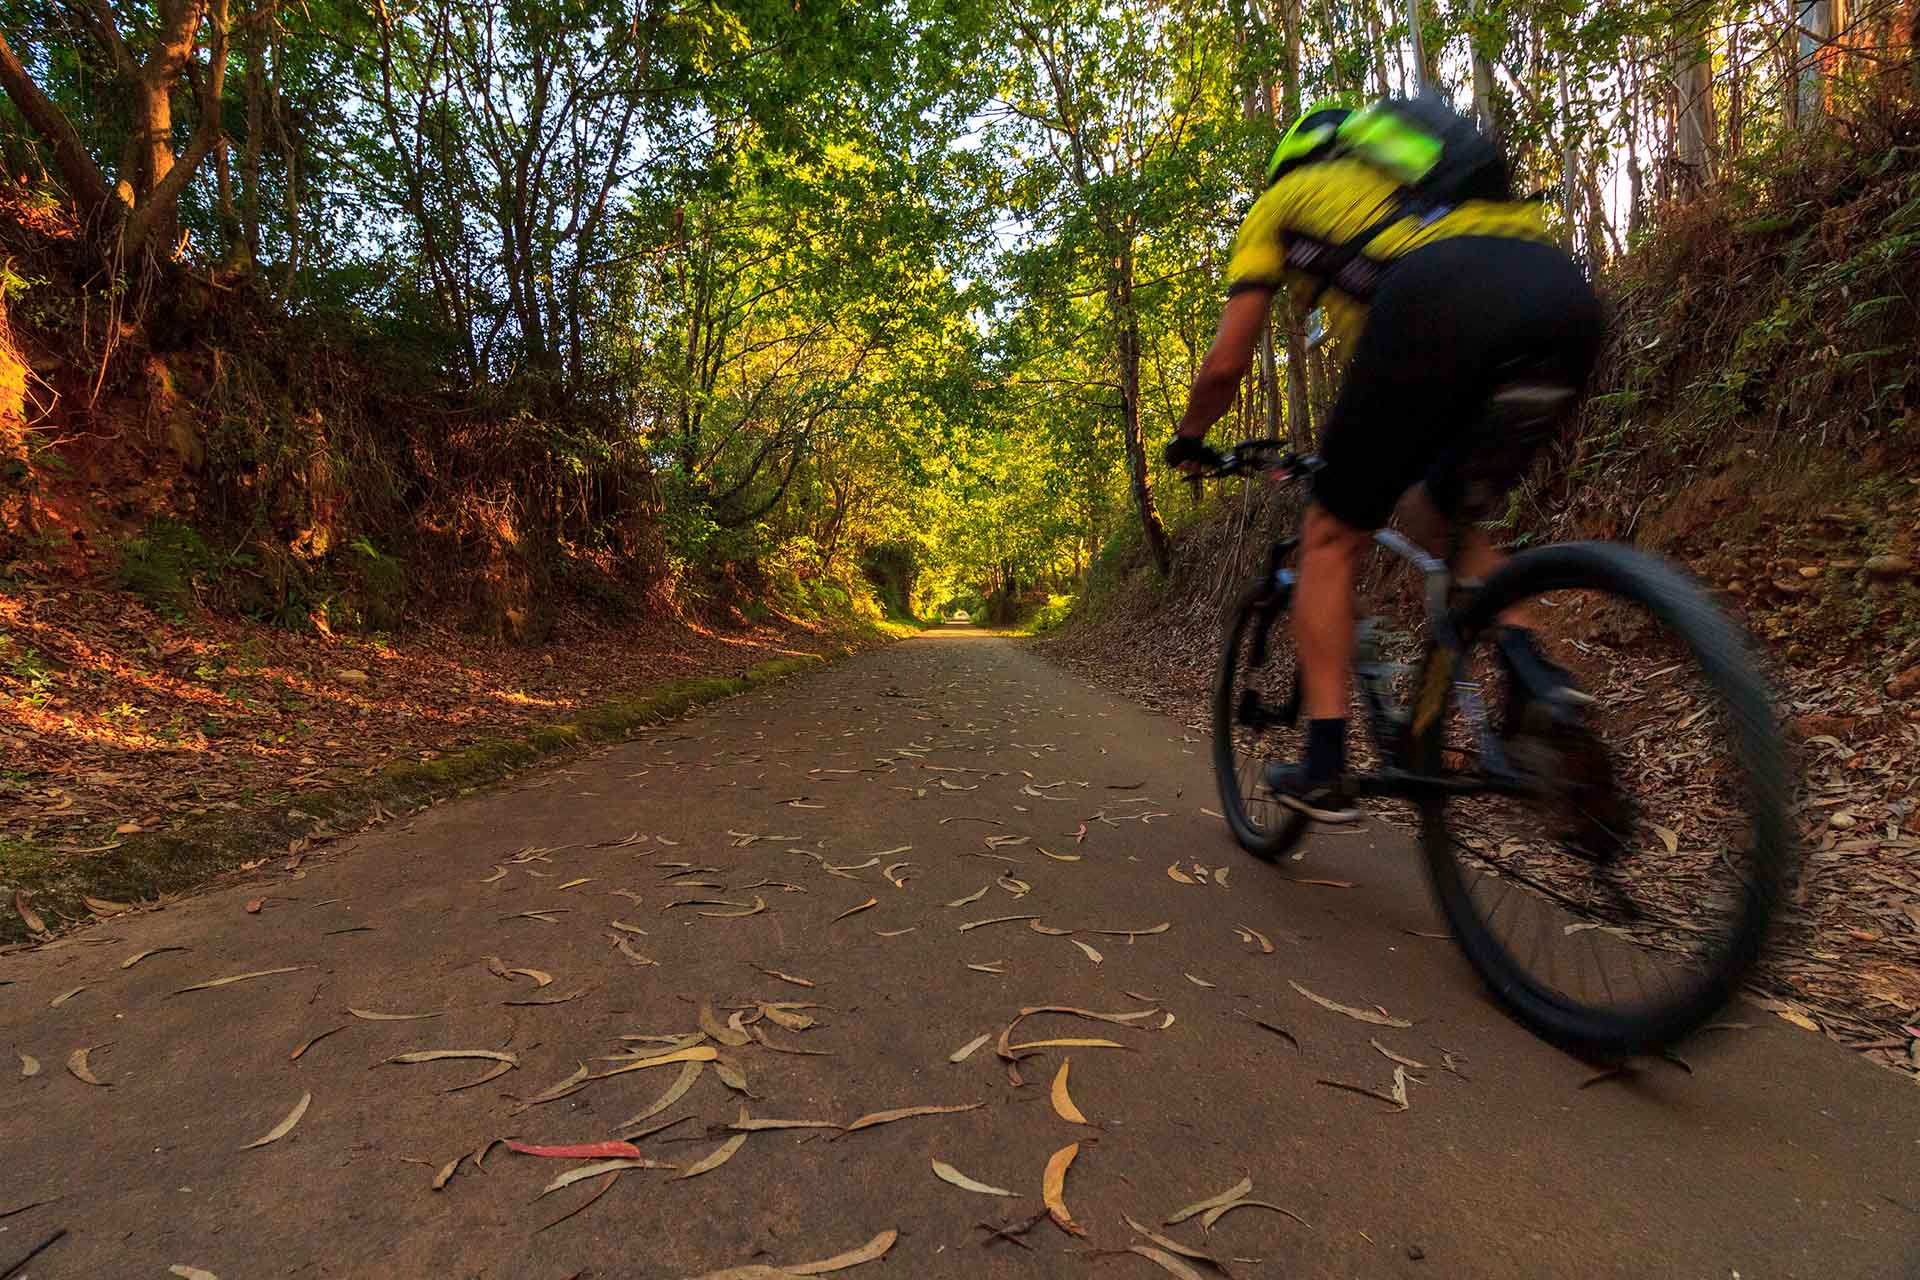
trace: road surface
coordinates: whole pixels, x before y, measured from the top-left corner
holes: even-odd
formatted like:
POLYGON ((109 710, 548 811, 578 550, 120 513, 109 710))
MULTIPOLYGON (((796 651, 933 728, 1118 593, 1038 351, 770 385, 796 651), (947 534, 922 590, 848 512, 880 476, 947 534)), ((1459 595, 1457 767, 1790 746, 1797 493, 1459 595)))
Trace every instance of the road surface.
POLYGON ((1607 1080, 1509 1023, 1483 996, 1428 905, 1409 841, 1387 824, 1316 838, 1305 860, 1269 868, 1240 855, 1218 821, 1204 746, 1175 723, 1092 689, 1016 642, 950 627, 722 705, 628 743, 534 773, 152 912, 112 920, 53 946, 0 958, 0 1271, 61 1228, 68 1232, 24 1270, 30 1277, 263 1276, 662 1277, 823 1261, 896 1231, 883 1259, 850 1267, 851 1277, 1167 1276, 1123 1214, 1253 1277, 1920 1276, 1920 1097, 1908 1083, 1761 1012, 1665 1061, 1607 1080), (569 1145, 624 1133, 655 1163, 540 1192, 583 1161, 480 1149, 497 1137, 569 1145), (1053 1013, 1026 1018, 1006 1040, 1111 1040, 1030 1050, 1014 1086, 997 1041, 1021 1008, 1048 1005, 1141 1016, 1118 1024, 1053 1013), (972 1106, 862 1127, 729 1130, 742 1117, 848 1124, 875 1111, 972 1106), (1043 1170, 1077 1141, 1061 1200, 1080 1236, 1042 1217, 1043 1170), (1158 1224, 1248 1178, 1264 1207, 1158 1224), (1315 1003, 1291 985, 1411 1027, 1363 1022, 1315 1003), (935 1159, 1011 1197, 967 1191, 934 1176, 935 1159), (486 1051, 512 1059, 386 1060, 432 1050, 486 1051), (1051 1087, 1068 1057, 1067 1097, 1088 1123, 1062 1118, 1051 1087), (1399 1110, 1391 1054, 1415 1063, 1399 1110), (684 1096, 624 1128, 687 1077, 684 1096), (681 1051, 699 1064, 633 1065, 681 1051))

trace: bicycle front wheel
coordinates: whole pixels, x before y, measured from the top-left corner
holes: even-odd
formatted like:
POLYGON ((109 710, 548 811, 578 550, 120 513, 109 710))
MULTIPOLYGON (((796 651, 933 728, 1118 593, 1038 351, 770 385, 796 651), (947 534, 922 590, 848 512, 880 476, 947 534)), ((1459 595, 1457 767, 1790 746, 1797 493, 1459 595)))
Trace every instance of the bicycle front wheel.
POLYGON ((1286 617, 1290 588, 1267 582, 1247 592, 1234 607, 1225 630, 1214 687, 1212 750, 1214 767, 1224 816, 1237 842, 1251 854, 1270 861, 1292 849, 1305 832, 1306 816, 1278 803, 1267 790, 1262 776, 1268 759, 1296 757, 1302 740, 1297 669, 1286 617))
POLYGON ((1462 605, 1453 622, 1461 647, 1454 659, 1453 699, 1443 714, 1414 728, 1419 771, 1467 781, 1499 777, 1506 786, 1461 794, 1435 793, 1421 803, 1424 847, 1439 903, 1469 961, 1504 1005, 1540 1035, 1575 1051, 1607 1058, 1658 1050, 1702 1026, 1732 998, 1757 965, 1792 868, 1786 756, 1748 640, 1694 584, 1667 562, 1613 543, 1570 543, 1536 549, 1515 557, 1462 605), (1591 703, 1534 698, 1492 648, 1502 615, 1532 627, 1550 661, 1564 667, 1591 703))

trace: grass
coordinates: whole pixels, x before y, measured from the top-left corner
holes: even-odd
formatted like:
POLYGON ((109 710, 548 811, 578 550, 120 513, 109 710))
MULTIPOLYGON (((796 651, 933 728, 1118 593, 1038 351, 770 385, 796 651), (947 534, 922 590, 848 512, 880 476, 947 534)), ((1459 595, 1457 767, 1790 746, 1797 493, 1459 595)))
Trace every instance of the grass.
MULTIPOLYGON (((821 666, 829 659, 810 655, 764 661, 742 673, 664 681, 634 695, 519 737, 494 739, 435 759, 396 762, 371 778, 346 773, 335 791, 270 794, 250 810, 197 821, 169 831, 131 834, 110 848, 85 853, 0 836, 0 899, 10 908, 17 892, 52 926, 90 918, 82 900, 87 896, 134 903, 190 889, 247 861, 274 854, 323 828, 335 833, 347 833, 377 819, 480 788, 544 758, 625 737, 637 729, 671 720, 696 708, 821 666)), ((0 943, 30 941, 23 920, 10 909, 0 914, 0 943)), ((873 630, 895 639, 912 630, 896 624, 879 624, 873 630)))

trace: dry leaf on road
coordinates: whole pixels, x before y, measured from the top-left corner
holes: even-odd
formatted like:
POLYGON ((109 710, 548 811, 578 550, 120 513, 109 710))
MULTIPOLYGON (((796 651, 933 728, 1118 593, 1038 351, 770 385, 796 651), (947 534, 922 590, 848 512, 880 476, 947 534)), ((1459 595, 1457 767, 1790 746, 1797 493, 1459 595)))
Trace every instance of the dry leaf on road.
POLYGON ((972 1104, 915 1106, 879 1111, 863 1116, 846 1126, 845 1133, 853 1133, 868 1128, 912 1117, 969 1112, 980 1108, 985 1104, 976 1102, 972 1104))
POLYGON ((1366 1023, 1402 1029, 1412 1028, 1413 1022, 1370 1010, 1343 1005, 1312 992, 1290 979, 1288 985, 1298 993, 1323 1008, 1366 1023))
POLYGON ((951 1165, 936 1158, 931 1159, 932 1170, 937 1177, 950 1184, 964 1190, 985 1195, 1011 1198, 1017 1196, 1014 1192, 977 1181, 961 1173, 951 1165))
POLYGON ((1245 1177, 1242 1181, 1226 1191, 1178 1210, 1163 1220, 1163 1225, 1174 1225, 1210 1210, 1231 1204, 1250 1194, 1253 1188, 1251 1177, 1245 1177))
POLYGON ((992 1038, 990 1033, 985 1033, 966 1043, 949 1056, 949 1061, 953 1063, 963 1062, 992 1038))
POLYGON ((281 967, 227 976, 209 980, 176 990, 170 994, 174 995, 220 987, 264 977, 306 970, 312 966, 299 965, 281 967))
POLYGON ((1074 1236, 1085 1236, 1085 1231, 1073 1219, 1064 1201, 1064 1183, 1069 1168, 1079 1153, 1080 1144, 1076 1142, 1058 1150, 1050 1157, 1043 1173, 1042 1199, 1052 1220, 1064 1231, 1074 1236))
POLYGON ((310 1091, 304 1093, 285 1118, 264 1136, 245 1145, 241 1150, 248 1150, 262 1147, 277 1141, 291 1131, 305 1114, 312 1100, 312 1095, 310 1091))
POLYGON ((89 1061, 90 1049, 84 1047, 73 1050, 66 1062, 68 1072, 83 1083, 97 1087, 109 1087, 106 1082, 101 1081, 92 1073, 89 1061))
POLYGON ((1089 1123, 1072 1099, 1069 1092, 1068 1083, 1071 1060, 1069 1056, 1062 1063, 1054 1079, 1051 1089, 1051 1101, 1056 1114, 1070 1123, 1085 1125, 1089 1123))

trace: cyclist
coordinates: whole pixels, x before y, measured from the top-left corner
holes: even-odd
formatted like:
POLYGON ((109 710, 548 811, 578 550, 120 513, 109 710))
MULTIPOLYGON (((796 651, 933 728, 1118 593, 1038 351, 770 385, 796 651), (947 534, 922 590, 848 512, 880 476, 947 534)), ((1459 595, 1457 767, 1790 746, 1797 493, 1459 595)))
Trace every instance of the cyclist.
MULTIPOLYGON (((1428 97, 1380 102, 1354 113, 1335 107, 1311 110, 1285 132, 1269 164, 1266 185, 1239 230, 1226 272, 1227 303, 1164 460, 1191 473, 1217 458, 1203 438, 1231 404, 1248 369, 1274 295, 1284 287, 1304 309, 1324 301, 1329 333, 1349 355, 1344 382, 1318 442, 1323 465, 1313 477, 1292 614, 1307 722, 1304 760, 1270 762, 1264 778, 1279 801, 1318 820, 1347 822, 1358 816, 1343 788, 1354 625, 1352 583, 1370 535, 1398 511, 1411 534, 1437 553, 1458 530, 1455 571, 1464 582, 1483 580, 1503 559, 1485 532, 1470 523, 1520 479, 1533 452, 1573 408, 1595 361, 1604 326, 1600 306, 1577 265, 1554 244, 1538 203, 1513 199, 1504 155, 1450 108, 1428 97)), ((1511 624, 1496 639, 1509 673, 1509 731, 1517 698, 1551 706, 1583 701, 1568 675, 1541 655, 1529 632, 1511 624)))

